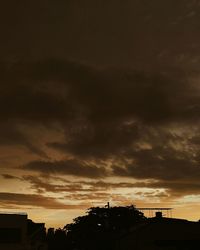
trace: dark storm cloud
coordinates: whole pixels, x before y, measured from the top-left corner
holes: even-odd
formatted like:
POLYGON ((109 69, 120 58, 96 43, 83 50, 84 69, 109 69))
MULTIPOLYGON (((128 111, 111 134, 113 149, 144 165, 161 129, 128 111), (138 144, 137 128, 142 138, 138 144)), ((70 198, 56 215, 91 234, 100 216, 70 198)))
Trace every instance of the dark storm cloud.
POLYGON ((131 176, 137 179, 151 179, 165 181, 169 181, 168 182, 177 180, 183 183, 187 183, 187 181, 194 183, 198 182, 200 178, 199 157, 199 147, 196 147, 196 145, 192 146, 190 142, 189 143, 185 137, 181 138, 163 140, 162 134, 158 133, 159 138, 155 141, 152 140, 151 143, 152 148, 147 149, 133 150, 126 154, 124 164, 122 160, 121 165, 117 164, 113 165, 113 170, 115 175, 129 177, 131 176), (186 148, 177 149, 169 144, 176 143, 180 146, 184 140, 184 147, 186 148), (126 163, 128 158, 131 162, 126 163))
MULTIPOLYGON (((51 82, 47 91, 45 89, 47 82, 44 86, 44 82, 50 79, 43 79, 43 76, 39 76, 42 70, 40 67, 40 63, 38 64, 37 71, 35 68, 37 64, 31 64, 19 63, 3 68, 3 76, 1 76, 1 80, 2 84, 0 88, 1 90, 1 107, 0 109, 1 119, 5 119, 13 121, 23 119, 29 121, 35 122, 33 121, 41 122, 51 120, 68 114, 64 112, 65 103, 66 105, 68 101, 64 102, 61 97, 56 96, 54 91, 52 91, 51 82)), ((46 64, 44 64, 44 72, 45 70, 46 64)), ((49 67, 49 71, 51 71, 51 67, 49 67)), ((46 76, 48 74, 46 71, 46 76)))
POLYGON ((112 122, 112 121, 99 122, 91 123, 91 121, 83 121, 83 123, 74 124, 74 128, 70 129, 66 128, 66 138, 71 138, 65 143, 49 143, 48 146, 62 152, 68 152, 79 157, 83 158, 94 158, 103 159, 117 154, 118 153, 120 154, 125 148, 130 146, 139 137, 139 133, 140 129, 138 124, 123 124, 123 121, 112 122))
POLYGON ((27 206, 40 207, 48 209, 76 209, 85 208, 88 206, 80 205, 66 205, 58 201, 54 198, 50 197, 46 197, 41 195, 30 194, 12 193, 7 193, 1 192, 0 195, 0 205, 1 207, 5 207, 9 208, 9 206, 17 208, 18 207, 27 206))
POLYGON ((43 122, 56 121, 68 121, 77 118, 77 122, 80 120, 87 123, 83 125, 98 125, 94 123, 99 121, 101 126, 106 122, 111 124, 124 119, 137 118, 145 122, 156 122, 177 119, 193 118, 195 114, 199 105, 199 96, 196 95, 195 88, 188 85, 187 79, 183 72, 170 72, 152 73, 130 70, 119 70, 115 69, 99 70, 95 68, 81 64, 64 61, 53 60, 32 63, 18 63, 7 66, 3 65, 3 71, 1 90, 1 104, 0 113, 2 118, 43 122))
MULTIPOLYGON (((156 113, 160 116, 155 107, 150 108, 150 103, 144 106, 145 96, 144 90, 155 89, 153 97, 149 96, 149 101, 159 102, 159 94, 161 91, 152 86, 152 80, 140 73, 126 73, 122 72, 119 76, 117 72, 113 74, 102 71, 102 72, 86 66, 67 62, 51 60, 49 61, 34 63, 20 63, 8 65, 2 64, 1 69, 2 73, 1 78, 2 83, 0 89, 1 90, 0 109, 1 120, 6 122, 1 122, 2 144, 21 144, 26 146, 35 150, 28 140, 18 128, 17 125, 25 122, 31 124, 40 123, 46 126, 50 126, 54 122, 60 122, 63 126, 66 132, 66 137, 71 136, 72 139, 68 147, 75 151, 77 142, 76 137, 80 136, 80 148, 83 139, 88 143, 88 150, 92 148, 89 144, 94 144, 96 139, 97 144, 102 144, 102 140, 113 130, 113 125, 116 132, 116 144, 120 144, 121 141, 125 140, 124 135, 128 139, 130 133, 138 133, 136 132, 123 132, 118 121, 126 117, 141 116, 141 118, 148 119, 145 114, 154 113, 153 117, 158 120, 161 118, 156 118, 156 113), (93 138, 86 138, 90 133, 93 138), (99 133, 104 130, 102 134, 99 133)), ((162 114, 168 113, 168 108, 163 97, 163 105, 159 103, 159 110, 163 107, 162 114)), ((51 146, 59 147, 56 143, 51 146)), ((60 149, 65 146, 60 145, 60 149)))
POLYGON ((74 160, 68 160, 64 161, 47 162, 49 161, 34 161, 27 164, 24 168, 24 169, 29 170, 31 170, 47 174, 60 174, 78 176, 93 178, 98 178, 106 176, 106 171, 104 167, 98 167, 94 165, 74 160))
MULTIPOLYGON (((30 183, 31 185, 31 189, 39 193, 44 192, 51 192, 55 193, 68 192, 75 192, 84 191, 82 190, 88 191, 88 189, 85 189, 82 184, 83 183, 75 182, 74 183, 69 181, 68 181, 63 184, 55 184, 51 183, 45 179, 44 179, 34 176, 28 175, 30 176, 24 176, 21 178, 19 179, 22 181, 26 181, 30 183)), ((55 175, 53 178, 55 179, 55 175)))
POLYGON ((187 195, 192 195, 192 194, 196 195, 200 194, 200 186, 198 180, 195 181, 188 178, 185 182, 184 180, 182 181, 177 180, 171 181, 159 181, 154 183, 150 183, 147 186, 154 188, 163 188, 167 190, 166 194, 168 194, 170 198, 174 198, 175 200, 178 196, 179 197, 187 195))
POLYGON ((2 174, 2 177, 9 180, 15 180, 13 179, 20 180, 22 179, 18 177, 13 175, 7 174, 2 174))
POLYGON ((142 150, 138 152, 134 152, 130 159, 134 159, 136 162, 128 164, 124 167, 126 168, 115 166, 113 168, 115 173, 122 176, 132 176, 138 178, 151 178, 168 180, 171 179, 181 179, 193 177, 194 178, 200 178, 200 169, 197 162, 193 159, 189 159, 184 155, 180 154, 173 150, 164 150, 161 148, 150 150, 142 150))
POLYGON ((104 193, 113 189, 134 188, 147 186, 148 183, 142 182, 131 183, 125 182, 112 183, 103 181, 71 181, 64 179, 60 179, 55 176, 51 176, 49 180, 47 181, 46 177, 44 178, 37 176, 24 176, 21 178, 13 176, 11 177, 6 175, 2 175, 5 179, 12 178, 20 179, 21 181, 25 181, 31 184, 31 189, 40 193, 46 191, 44 192, 63 193, 81 193, 79 192, 90 193, 96 192, 98 193, 103 191, 104 193), (57 184, 50 182, 50 180, 58 180, 62 182, 62 184, 57 184))
POLYGON ((40 160, 28 163, 25 169, 52 174, 54 173, 95 178, 103 177, 108 175, 105 160, 112 160, 114 174, 121 176, 130 176, 138 178, 168 179, 172 178, 199 177, 196 159, 190 158, 185 152, 179 153, 169 145, 165 149, 164 144, 182 141, 181 136, 176 136, 162 128, 174 123, 188 125, 199 120, 200 99, 197 86, 194 82, 190 83, 190 79, 199 78, 197 73, 186 75, 181 71, 170 71, 154 73, 137 71, 129 69, 103 69, 73 62, 58 60, 46 60, 35 62, 22 62, 1 65, 2 70, 1 79, 2 83, 1 88, 0 111, 1 119, 6 121, 6 127, 2 121, 2 145, 9 145, 20 144, 39 154, 41 149, 33 147, 25 131, 18 129, 20 125, 27 124, 34 127, 39 124, 47 129, 55 128, 58 123, 64 136, 64 142, 51 142, 46 145, 70 156, 72 160, 50 161, 40 160), (153 148, 149 150, 137 149, 141 143, 147 143, 153 148), (157 136, 153 136, 156 130, 157 136), (134 164, 130 163, 135 160, 134 164))
POLYGON ((119 0, 76 0, 52 0, 18 1, 8 0, 0 2, 0 149, 4 153, 0 158, 0 170, 5 181, 28 185, 35 194, 0 193, 0 207, 16 208, 26 206, 59 209, 83 208, 83 205, 66 205, 52 197, 46 197, 39 194, 49 192, 55 195, 61 194, 67 199, 72 199, 97 202, 101 199, 108 200, 107 192, 112 199, 122 204, 130 204, 132 195, 127 193, 131 189, 134 194, 144 198, 155 197, 166 201, 190 194, 200 194, 200 138, 199 121, 200 113, 199 69, 200 61, 200 2, 195 0, 119 0), (109 183, 109 179, 121 181, 117 183, 109 183), (122 189, 128 195, 124 197, 120 193, 122 189), (76 177, 83 181, 75 181, 76 177))
POLYGON ((2 121, 0 121, 0 138, 1 138, 0 142, 0 146, 15 146, 15 147, 19 145, 24 147, 28 149, 31 152, 39 156, 47 158, 47 155, 37 146, 39 145, 34 145, 28 137, 28 136, 24 134, 22 129, 19 128, 18 124, 16 124, 16 121, 11 119, 10 121, 4 122, 2 118, 2 121))
POLYGON ((144 0, 137 1, 128 0, 122 1, 117 0, 99 1, 86 0, 88 1, 53 1, 37 0, 33 2, 8 0, 1 3, 0 10, 1 40, 1 47, 0 52, 1 58, 10 58, 14 60, 18 57, 28 59, 55 57, 87 61, 97 64, 131 65, 140 68, 162 67, 176 63, 182 66, 198 66, 198 63, 192 63, 193 55, 199 55, 199 5, 197 1, 177 0, 178 1, 166 0, 161 1, 157 0, 150 1, 144 0))

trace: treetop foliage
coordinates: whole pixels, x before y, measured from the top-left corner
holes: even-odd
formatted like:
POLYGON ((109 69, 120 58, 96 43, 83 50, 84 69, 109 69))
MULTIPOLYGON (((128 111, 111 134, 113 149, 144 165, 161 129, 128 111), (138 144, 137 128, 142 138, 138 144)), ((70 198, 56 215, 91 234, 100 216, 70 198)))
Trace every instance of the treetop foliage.
POLYGON ((136 225, 145 221, 146 217, 132 205, 124 207, 123 206, 109 207, 92 207, 87 210, 86 215, 75 218, 71 224, 67 224, 64 228, 66 232, 68 239, 75 244, 77 249, 83 249, 83 245, 88 247, 84 249, 90 249, 94 246, 93 242, 99 242, 99 247, 102 243, 102 241, 107 242, 107 237, 111 238, 115 238, 119 235, 128 231, 136 225), (89 247, 91 244, 91 248, 89 247))

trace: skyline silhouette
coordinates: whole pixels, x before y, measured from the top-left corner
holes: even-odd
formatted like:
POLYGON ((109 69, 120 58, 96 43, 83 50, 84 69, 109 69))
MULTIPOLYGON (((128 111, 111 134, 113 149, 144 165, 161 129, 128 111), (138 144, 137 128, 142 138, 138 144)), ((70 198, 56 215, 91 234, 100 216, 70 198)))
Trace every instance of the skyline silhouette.
POLYGON ((72 223, 66 225, 62 228, 50 228, 46 229, 44 223, 36 223, 27 218, 27 214, 0 214, 0 247, 4 250, 22 249, 41 250, 90 250, 94 249, 99 250, 105 249, 106 250, 129 250, 133 249, 137 250, 168 249, 180 249, 189 250, 198 249, 200 242, 200 221, 192 222, 187 220, 167 217, 162 214, 161 208, 157 208, 161 211, 156 212, 155 216, 147 218, 141 211, 137 210, 135 206, 113 206, 108 205, 101 207, 92 207, 87 209, 85 215, 74 218, 72 223))

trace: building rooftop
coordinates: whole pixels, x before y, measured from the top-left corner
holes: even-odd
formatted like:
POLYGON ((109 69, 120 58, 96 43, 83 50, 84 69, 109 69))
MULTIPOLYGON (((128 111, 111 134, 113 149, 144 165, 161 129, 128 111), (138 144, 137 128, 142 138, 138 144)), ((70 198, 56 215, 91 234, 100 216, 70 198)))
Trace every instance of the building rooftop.
POLYGON ((27 217, 27 213, 23 212, 9 212, 5 211, 7 212, 3 211, 0 211, 0 215, 26 215, 27 217))

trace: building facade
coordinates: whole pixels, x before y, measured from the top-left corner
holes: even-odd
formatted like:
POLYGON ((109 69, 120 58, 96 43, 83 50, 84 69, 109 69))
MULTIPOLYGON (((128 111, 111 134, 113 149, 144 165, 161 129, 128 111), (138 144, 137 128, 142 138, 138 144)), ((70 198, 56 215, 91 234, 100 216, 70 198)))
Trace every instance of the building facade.
POLYGON ((44 225, 44 223, 35 223, 30 220, 28 220, 27 215, 22 213, 14 214, 4 213, 0 213, 0 250, 46 250, 46 244, 45 239, 46 233, 44 225))

